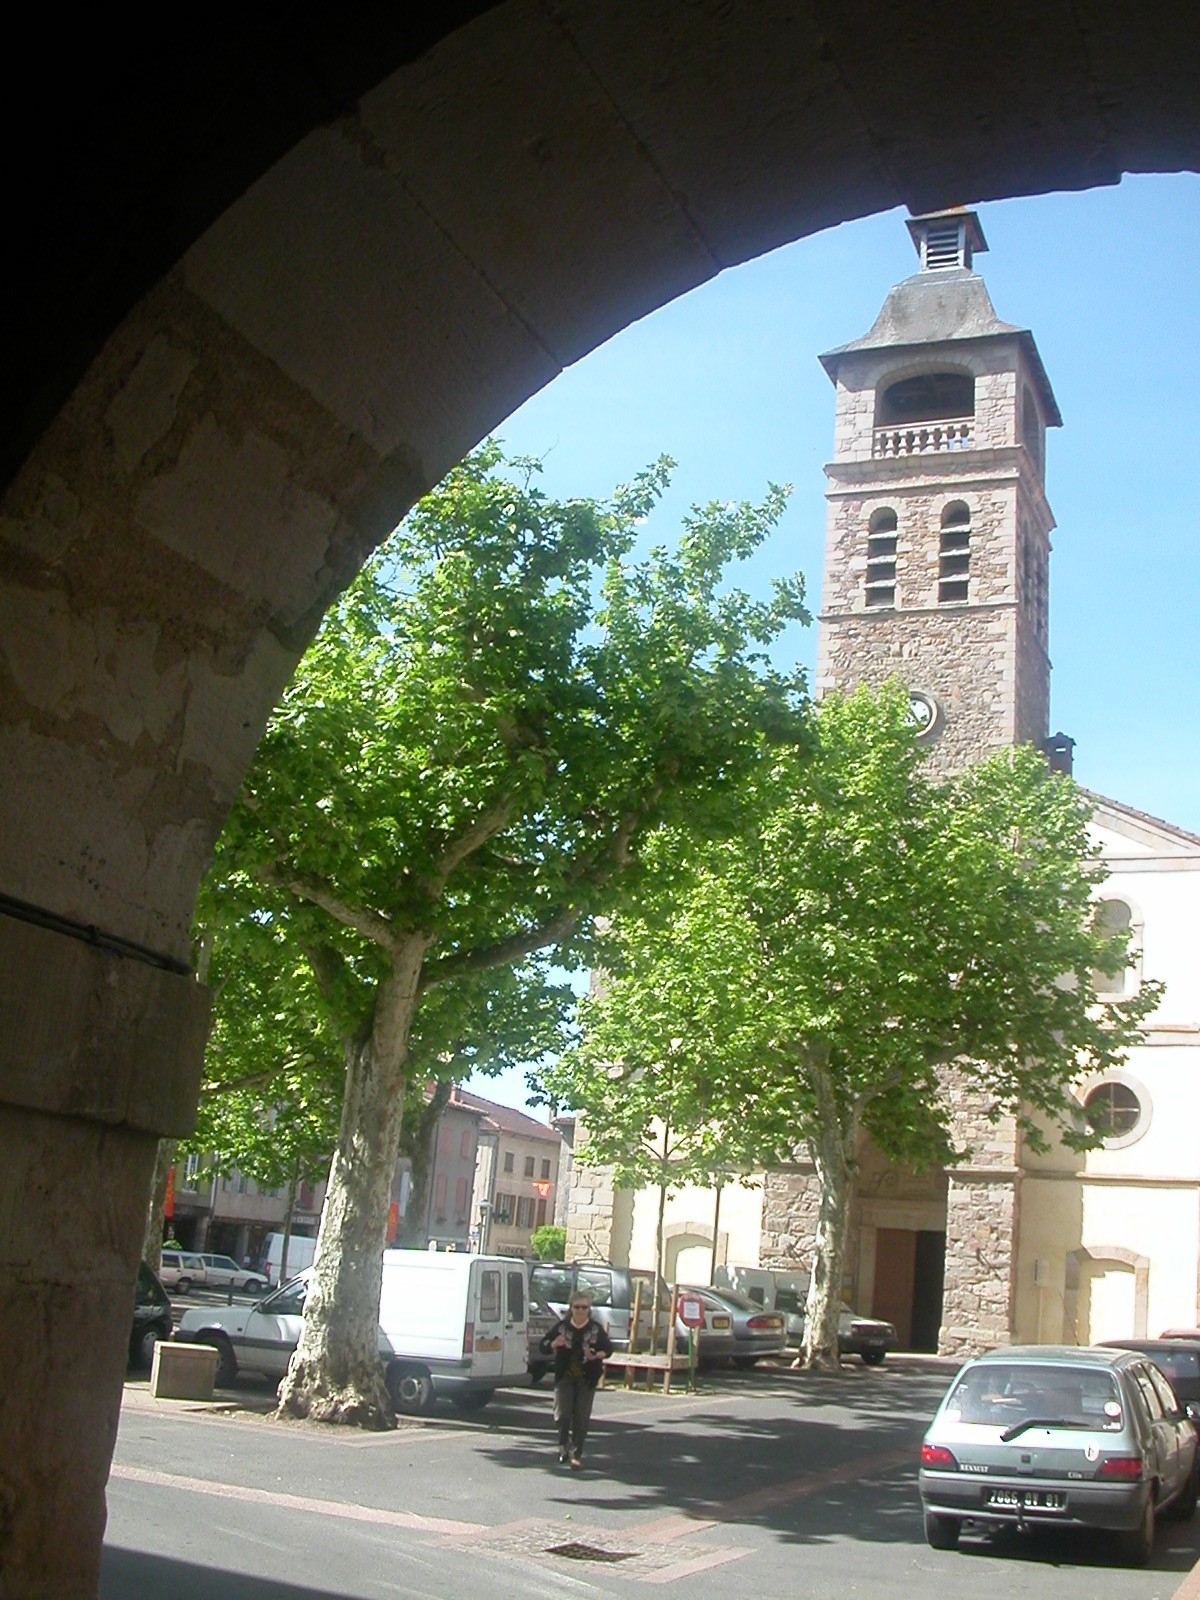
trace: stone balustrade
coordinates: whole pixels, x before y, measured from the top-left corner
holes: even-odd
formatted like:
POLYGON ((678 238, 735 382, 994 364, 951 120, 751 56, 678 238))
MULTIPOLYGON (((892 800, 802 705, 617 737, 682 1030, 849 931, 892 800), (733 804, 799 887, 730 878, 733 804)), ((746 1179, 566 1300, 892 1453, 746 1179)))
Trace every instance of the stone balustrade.
POLYGON ((872 458, 890 458, 971 449, 974 441, 974 417, 874 428, 872 438, 872 458))

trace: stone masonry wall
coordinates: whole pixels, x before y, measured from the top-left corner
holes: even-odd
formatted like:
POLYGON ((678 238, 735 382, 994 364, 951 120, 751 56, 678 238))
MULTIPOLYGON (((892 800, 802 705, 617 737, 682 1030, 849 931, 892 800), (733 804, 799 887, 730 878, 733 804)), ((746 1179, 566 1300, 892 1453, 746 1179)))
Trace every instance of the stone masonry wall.
POLYGON ((970 1159, 949 1173, 943 1313, 939 1349, 942 1354, 963 1355, 1011 1341, 1014 1323, 1019 1174, 1017 1122, 1010 1114, 992 1122, 989 1098, 950 1069, 944 1076, 944 1090, 950 1108, 953 1137, 959 1146, 970 1145, 970 1159))

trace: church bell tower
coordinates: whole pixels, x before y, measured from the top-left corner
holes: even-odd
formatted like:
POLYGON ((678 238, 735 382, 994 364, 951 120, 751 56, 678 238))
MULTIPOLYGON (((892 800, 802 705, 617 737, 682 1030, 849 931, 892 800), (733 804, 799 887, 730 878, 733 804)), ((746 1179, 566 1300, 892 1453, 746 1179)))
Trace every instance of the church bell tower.
POLYGON ((835 457, 827 467, 827 533, 816 686, 818 695, 896 676, 906 684, 934 769, 947 774, 1014 742, 1045 743, 1049 715, 1048 566, 1053 519, 1044 488, 1045 430, 1061 424, 1061 416, 1031 332, 999 320, 973 259, 987 248, 977 214, 954 207, 908 220, 920 269, 892 289, 869 333, 820 357, 836 391, 835 457))

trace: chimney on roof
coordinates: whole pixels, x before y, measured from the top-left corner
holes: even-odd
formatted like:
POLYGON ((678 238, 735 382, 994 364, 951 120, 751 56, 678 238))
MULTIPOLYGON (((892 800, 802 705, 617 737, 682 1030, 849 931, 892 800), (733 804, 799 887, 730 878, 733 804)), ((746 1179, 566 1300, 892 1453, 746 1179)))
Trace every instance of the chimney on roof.
POLYGON ((1073 772, 1073 752, 1076 741, 1060 731, 1041 741, 1041 748, 1046 757, 1051 771, 1070 776, 1073 772))

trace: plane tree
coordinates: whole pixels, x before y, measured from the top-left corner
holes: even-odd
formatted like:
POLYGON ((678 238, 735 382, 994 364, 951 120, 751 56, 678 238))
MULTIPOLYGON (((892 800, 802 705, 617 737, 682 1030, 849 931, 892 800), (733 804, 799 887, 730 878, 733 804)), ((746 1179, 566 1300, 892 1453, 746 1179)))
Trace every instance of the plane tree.
POLYGON ((1082 1075, 1120 1062, 1161 993, 1153 983, 1115 1004, 1097 992, 1095 974, 1118 972, 1128 957, 1124 940, 1096 923, 1093 889, 1104 873, 1087 836, 1090 803, 1070 779, 1054 775, 1030 746, 1000 753, 946 782, 935 782, 925 766, 901 685, 825 699, 813 715, 814 743, 802 762, 787 752, 765 755, 744 788, 741 829, 719 839, 699 840, 685 829, 656 836, 643 895, 613 919, 602 955, 605 976, 581 1008, 581 1042, 544 1076, 555 1097, 579 1109, 610 1160, 625 1116, 636 1128, 660 1081, 678 1126, 686 1121, 712 1145, 750 1140, 762 1167, 807 1155, 819 1182, 819 1202, 802 1361, 834 1368, 849 1201, 858 1140, 865 1131, 887 1157, 919 1165, 964 1158, 947 1093, 950 1076, 975 1090, 993 1120, 1012 1114, 1029 1143, 1042 1149, 1050 1132, 1077 1149, 1095 1142, 1071 1090, 1082 1075))
POLYGON ((414 1041, 434 1007, 458 1005, 472 981, 546 953, 568 968, 588 958, 596 915, 613 913, 637 891, 643 845, 655 830, 684 818, 717 831, 759 746, 803 737, 801 678, 772 668, 766 650, 788 623, 805 618, 799 580, 780 581, 764 599, 728 587, 729 566, 757 550, 780 516, 786 495, 773 487, 762 503, 693 507, 673 548, 639 553, 642 527, 668 484, 670 462, 660 461, 606 501, 547 499, 531 463, 505 463, 494 444, 477 451, 419 504, 334 607, 269 725, 217 851, 215 878, 253 884, 257 919, 278 922, 291 959, 305 961, 339 1036, 343 1071, 341 1111, 300 1344, 279 1393, 283 1412, 378 1427, 391 1417, 375 1350, 382 1250, 414 1041))

